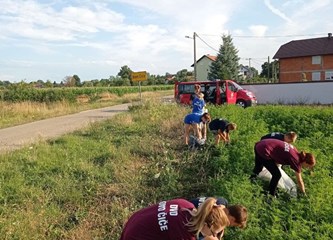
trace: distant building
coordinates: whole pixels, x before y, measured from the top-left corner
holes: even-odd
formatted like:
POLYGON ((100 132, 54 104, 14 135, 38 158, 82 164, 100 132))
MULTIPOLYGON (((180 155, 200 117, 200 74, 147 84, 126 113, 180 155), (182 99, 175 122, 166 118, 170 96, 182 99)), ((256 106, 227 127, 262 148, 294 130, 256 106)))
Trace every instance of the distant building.
MULTIPOLYGON (((208 80, 208 75, 210 71, 210 67, 212 63, 212 62, 216 61, 217 57, 218 56, 215 56, 207 54, 208 55, 203 55, 199 60, 198 58, 196 66, 197 70, 197 80, 199 81, 203 81, 208 80)), ((239 70, 238 77, 239 75, 240 79, 245 79, 249 77, 252 77, 251 71, 250 71, 248 66, 246 66, 240 65, 239 70)), ((194 67, 194 64, 192 64, 191 67, 194 67)))
POLYGON ((168 84, 171 82, 174 82, 176 78, 177 77, 173 74, 167 74, 165 77, 165 83, 168 84))
POLYGON ((274 56, 273 58, 279 60, 279 82, 315 81, 333 80, 333 38, 330 32, 327 37, 298 40, 292 41, 281 46, 274 56))
MULTIPOLYGON (((203 55, 200 59, 198 59, 196 64, 197 78, 198 81, 204 81, 208 79, 208 74, 210 70, 211 63, 217 60, 217 56, 213 56, 208 54, 207 55, 203 55)), ((191 67, 194 67, 194 64, 192 64, 191 67)))
POLYGON ((252 78, 254 74, 248 66, 245 66, 241 64, 239 67, 239 71, 238 76, 240 80, 246 80, 244 79, 252 78))

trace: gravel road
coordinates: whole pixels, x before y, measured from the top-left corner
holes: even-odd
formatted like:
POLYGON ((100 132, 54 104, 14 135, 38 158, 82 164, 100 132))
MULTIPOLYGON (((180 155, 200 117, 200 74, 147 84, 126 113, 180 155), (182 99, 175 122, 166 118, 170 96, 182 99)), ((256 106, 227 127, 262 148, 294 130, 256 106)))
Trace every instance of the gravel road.
POLYGON ((44 140, 56 138, 64 134, 69 133, 87 126, 91 123, 100 121, 105 120, 121 112, 127 111, 130 104, 124 104, 120 105, 98 109, 85 111, 79 113, 58 117, 42 120, 17 126, 3 129, 0 129, 0 153, 11 151, 41 140, 44 140))

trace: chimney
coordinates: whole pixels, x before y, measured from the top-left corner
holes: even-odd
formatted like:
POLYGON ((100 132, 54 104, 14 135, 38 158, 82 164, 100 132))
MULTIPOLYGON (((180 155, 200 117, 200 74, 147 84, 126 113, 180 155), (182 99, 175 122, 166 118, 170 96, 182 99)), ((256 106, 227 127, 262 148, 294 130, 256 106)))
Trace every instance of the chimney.
POLYGON ((332 38, 332 33, 328 33, 328 38, 332 38))

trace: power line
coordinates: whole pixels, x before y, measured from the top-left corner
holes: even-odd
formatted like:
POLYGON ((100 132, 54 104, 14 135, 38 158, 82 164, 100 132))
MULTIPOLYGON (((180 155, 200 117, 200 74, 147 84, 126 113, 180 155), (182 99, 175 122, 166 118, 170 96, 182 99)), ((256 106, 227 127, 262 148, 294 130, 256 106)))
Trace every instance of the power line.
MULTIPOLYGON (((253 60, 258 60, 263 59, 267 59, 267 57, 260 57, 262 58, 257 57, 253 58, 254 57, 249 57, 253 60)), ((243 60, 247 60, 250 58, 240 58, 243 60)))
POLYGON ((197 37, 210 48, 217 52, 219 52, 219 50, 217 50, 213 47, 210 45, 205 41, 197 34, 196 35, 197 37))
MULTIPOLYGON (((319 33, 317 34, 309 34, 291 35, 272 35, 262 36, 244 35, 235 35, 229 34, 233 37, 231 38, 279 38, 296 37, 313 36, 324 36, 328 33, 319 33)), ((209 36, 215 36, 221 37, 221 35, 211 34, 202 34, 200 35, 209 36)))
MULTIPOLYGON (((253 61, 256 65, 260 65, 267 61, 267 57, 258 57, 252 58, 253 57, 249 58, 240 58, 240 60, 244 60, 249 61, 249 66, 250 65, 252 64, 250 62, 253 61)), ((195 33, 196 37, 200 39, 203 43, 213 50, 218 53, 220 51, 213 47, 204 40, 197 34, 199 33, 195 33)), ((216 35, 211 35, 203 34, 201 35, 210 36, 218 36, 216 35)), ((273 36, 266 36, 267 38, 273 36)), ((302 36, 300 35, 293 35, 296 36, 302 36)), ((246 36, 238 36, 241 37, 246 37, 246 36)), ((251 37, 255 37, 256 36, 249 36, 251 37)), ((291 34, 290 36, 292 36, 291 34)), ((307 36, 309 36, 308 34, 307 36)))

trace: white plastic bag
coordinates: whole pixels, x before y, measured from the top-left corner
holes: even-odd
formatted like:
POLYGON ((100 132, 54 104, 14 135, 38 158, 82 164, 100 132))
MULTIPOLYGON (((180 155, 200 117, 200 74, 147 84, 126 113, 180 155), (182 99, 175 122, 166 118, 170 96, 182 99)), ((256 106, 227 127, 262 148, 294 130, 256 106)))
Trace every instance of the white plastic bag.
POLYGON ((195 149, 202 147, 205 143, 206 139, 197 139, 195 136, 191 135, 190 134, 189 141, 189 147, 194 150, 195 149))
MULTIPOLYGON (((281 177, 278 183, 278 187, 284 190, 293 197, 297 197, 297 187, 293 180, 289 177, 281 167, 281 165, 278 166, 278 167, 281 173, 281 177)), ((258 177, 264 180, 269 181, 271 180, 272 176, 270 172, 264 167, 262 171, 259 173, 258 177)))

